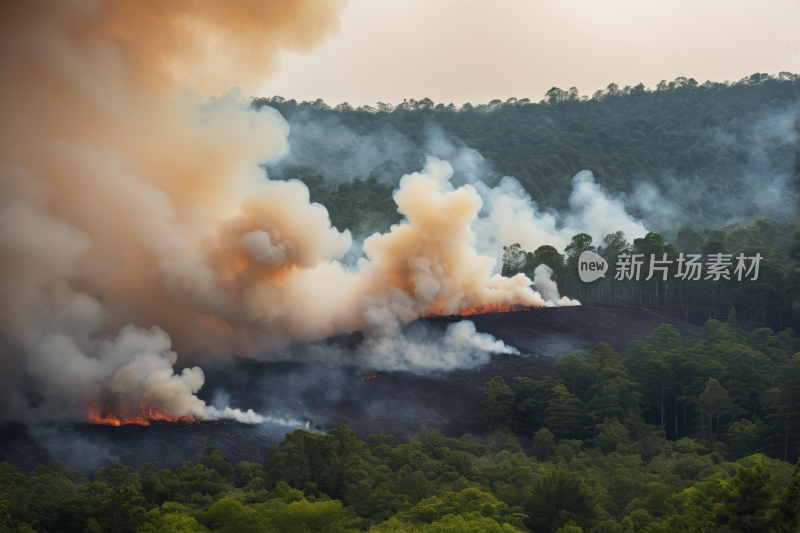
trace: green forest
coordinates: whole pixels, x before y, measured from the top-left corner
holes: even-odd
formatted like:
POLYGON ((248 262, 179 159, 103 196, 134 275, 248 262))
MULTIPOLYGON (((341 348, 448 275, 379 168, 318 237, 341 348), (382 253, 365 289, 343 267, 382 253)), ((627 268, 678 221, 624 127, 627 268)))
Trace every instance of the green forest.
POLYGON ((573 175, 588 169, 609 194, 633 194, 641 183, 652 186, 679 211, 681 223, 631 240, 622 232, 608 234, 600 244, 580 232, 562 253, 549 245, 526 251, 517 244, 505 246, 501 273, 533 276, 537 265, 549 266, 562 294, 581 301, 637 306, 703 326, 704 338, 684 341, 670 324, 660 325, 645 341, 632 341, 622 353, 601 342, 584 355, 568 354, 555 361, 551 377, 492 378, 485 388, 486 437, 454 436, 423 426, 408 443, 391 435, 373 434, 361 440, 346 426, 289 432, 266 461, 232 463, 209 444, 178 466, 159 470, 129 454, 88 476, 57 460, 24 473, 8 463, 0 464, 0 532, 359 532, 614 532, 800 532, 800 338, 800 228, 797 217, 798 148, 781 116, 796 120, 800 76, 784 72, 777 75, 755 74, 735 82, 662 81, 656 88, 610 86, 590 96, 553 87, 540 102, 514 98, 458 107, 425 99, 358 107, 272 98, 254 98, 253 107, 273 106, 292 124, 336 123, 365 143, 389 131, 408 146, 397 157, 349 166, 348 149, 289 137, 307 163, 266 167, 271 179, 299 179, 308 186, 312 201, 325 205, 336 228, 355 232, 384 231, 400 220, 392 195, 400 176, 421 169, 431 134, 440 134, 455 145, 474 149, 486 159, 489 187, 507 175, 516 177, 540 208, 567 209, 573 175), (699 255, 705 264, 713 254, 761 256, 758 279, 738 281, 731 265, 722 279, 691 280, 677 275, 680 256, 699 255), (594 251, 609 261, 609 274, 589 284, 579 281, 577 259, 583 251, 594 251), (621 254, 643 254, 641 280, 614 279, 621 254), (647 281, 650 257, 663 258, 671 261, 665 281, 660 272, 647 281), (338 169, 335 180, 326 169, 338 169))
POLYGON ((515 177, 541 208, 566 209, 573 175, 582 170, 590 170, 599 184, 612 193, 632 193, 639 184, 653 185, 690 220, 693 227, 721 227, 737 217, 744 218, 760 214, 779 219, 794 216, 797 198, 794 182, 798 147, 796 141, 797 103, 800 98, 800 75, 784 72, 777 75, 757 73, 735 82, 699 82, 682 76, 671 82, 663 81, 652 90, 640 85, 621 88, 613 83, 589 97, 580 95, 577 89, 551 89, 540 102, 513 98, 476 105, 437 104, 429 99, 408 100, 397 106, 386 104, 354 108, 346 103, 331 107, 322 101, 298 102, 277 96, 252 100, 255 108, 267 105, 278 110, 291 124, 334 122, 343 127, 313 142, 291 140, 293 149, 301 155, 299 164, 270 170, 271 179, 300 179, 309 185, 313 199, 328 208, 334 225, 340 230, 365 228, 386 231, 396 214, 378 184, 363 185, 370 178, 393 184, 404 174, 419 171, 429 150, 425 142, 432 128, 439 128, 450 142, 477 150, 492 167, 487 178, 490 187, 507 175, 515 177), (388 131, 395 133, 393 142, 405 141, 409 146, 399 157, 345 169, 337 183, 327 173, 344 165, 354 148, 330 142, 345 130, 355 135, 354 144, 366 143, 388 131), (761 197, 761 193, 774 183, 777 196, 761 197))
POLYGON ((0 531, 7 532, 346 532, 638 532, 796 532, 800 526, 800 343, 788 329, 778 334, 765 327, 746 334, 732 311, 725 321, 710 320, 704 325, 705 338, 683 342, 670 324, 661 325, 644 341, 632 341, 621 355, 602 342, 584 356, 567 354, 554 363, 555 375, 536 380, 520 376, 507 383, 499 376, 487 383, 483 404, 492 434, 482 444, 469 435, 449 439, 441 431, 424 427, 406 444, 391 435, 372 434, 362 441, 346 426, 288 433, 267 463, 240 462, 234 465, 207 442, 198 460, 158 471, 149 463, 139 465, 130 454, 87 477, 57 460, 25 474, 7 463, 0 464, 0 531))

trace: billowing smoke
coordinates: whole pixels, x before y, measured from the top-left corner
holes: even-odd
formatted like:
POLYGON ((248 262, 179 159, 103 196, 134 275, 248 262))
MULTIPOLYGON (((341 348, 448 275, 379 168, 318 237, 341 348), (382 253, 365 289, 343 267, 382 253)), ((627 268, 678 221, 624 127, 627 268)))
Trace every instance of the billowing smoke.
POLYGON ((570 234, 581 232, 589 234, 598 245, 606 235, 621 230, 630 239, 644 237, 648 231, 641 222, 630 217, 625 211, 624 196, 614 198, 607 195, 595 181, 591 171, 581 171, 573 177, 572 184, 573 190, 569 199, 570 211, 565 218, 565 222, 568 228, 565 233, 570 234))
POLYGON ((511 177, 504 177, 496 187, 491 188, 483 183, 477 183, 476 187, 484 201, 482 215, 475 223, 475 231, 478 237, 478 248, 484 253, 493 257, 502 258, 503 247, 518 242, 525 251, 535 251, 539 246, 550 245, 562 252, 571 239, 571 235, 565 235, 560 227, 558 213, 540 211, 537 205, 519 182, 511 177))
POLYGON ((255 418, 257 414, 211 409, 193 395, 205 380, 199 367, 173 373, 176 356, 167 330, 183 351, 207 344, 214 350, 235 330, 235 317, 246 316, 245 294, 263 273, 242 274, 250 266, 237 263, 246 253, 272 275, 344 252, 350 237, 331 230, 324 210, 310 206, 295 184, 276 184, 269 193, 250 194, 260 177, 254 164, 283 156, 288 150, 286 122, 273 109, 254 114, 237 89, 206 103, 187 86, 211 95, 229 87, 232 79, 251 86, 277 69, 278 50, 304 51, 338 32, 341 2, 317 0, 210 4, 189 0, 166 2, 75 1, 3 3, 0 30, 3 52, 0 56, 0 104, 4 118, 0 131, 0 352, 6 415, 40 418, 80 416, 97 401, 115 409, 137 409, 139 401, 177 416, 255 418), (297 224, 269 233, 300 202, 297 224), (271 209, 276 201, 284 211, 255 223, 259 210, 271 209))
POLYGON ((591 236, 595 245, 601 244, 605 235, 622 230, 628 239, 643 237, 648 231, 643 224, 626 213, 624 197, 615 198, 607 194, 595 181, 591 171, 582 171, 575 175, 572 181, 573 190, 569 199, 570 210, 562 215, 553 210, 541 211, 519 182, 511 177, 504 177, 496 187, 490 188, 481 182, 475 185, 485 202, 481 217, 476 221, 474 228, 479 240, 478 249, 487 255, 498 258, 502 258, 502 247, 518 242, 524 250, 533 251, 543 245, 551 245, 562 253, 573 236, 579 233, 585 233, 591 236))
MULTIPOLYGON (((314 0, 259 3, 244 1, 214 5, 188 0, 167 3, 76 0, 54 4, 41 2, 7 3, 2 8, 0 167, 0 363, 5 416, 36 418, 83 418, 88 409, 130 412, 142 406, 200 419, 228 417, 252 423, 268 420, 261 415, 203 402, 194 395, 205 380, 199 366, 176 371, 178 353, 255 353, 295 338, 313 339, 361 329, 377 353, 398 354, 401 328, 429 309, 451 313, 464 306, 503 303, 548 306, 523 274, 509 279, 494 274, 496 260, 478 253, 472 226, 484 204, 474 186, 453 187, 451 165, 431 156, 421 172, 403 176, 394 198, 405 220, 385 234, 366 238, 357 268, 347 269, 339 262, 352 244, 351 234, 333 229, 325 208, 309 202, 309 190, 300 182, 267 181, 260 166, 288 154, 288 124, 272 109, 253 110, 238 87, 204 101, 200 94, 220 94, 230 79, 250 86, 275 68, 277 50, 303 51, 336 32, 341 3, 314 0)), ((491 351, 512 352, 510 348, 463 325, 454 326, 439 342, 439 353, 420 351, 408 356, 408 366, 439 368, 484 360, 491 351)))
POLYGON ((558 290, 557 283, 551 279, 553 272, 552 268, 544 264, 540 264, 535 268, 534 273, 533 287, 546 301, 547 306, 575 306, 580 304, 577 300, 573 300, 565 296, 561 297, 558 290))
POLYGON ((575 234, 585 233, 591 236, 595 245, 601 244, 605 235, 622 230, 628 239, 643 237, 648 231, 640 221, 633 218, 625 210, 630 200, 623 194, 614 196, 603 190, 595 181, 591 171, 581 171, 573 177, 568 211, 560 213, 553 209, 544 210, 535 203, 518 180, 510 176, 502 177, 495 186, 491 186, 494 171, 491 164, 476 151, 449 137, 438 126, 430 125, 425 128, 425 150, 452 163, 457 181, 472 184, 484 202, 480 214, 471 227, 476 235, 478 253, 495 258, 500 263, 504 247, 518 242, 524 250, 531 252, 544 245, 552 246, 562 253, 575 234))
POLYGON ((492 353, 519 354, 518 350, 510 346, 488 334, 477 333, 473 322, 466 320, 449 324, 443 336, 422 328, 411 328, 402 335, 391 335, 367 339, 359 349, 354 360, 365 366, 387 370, 410 370, 416 372, 431 372, 478 367, 489 362, 492 353))
POLYGON ((520 303, 526 305, 544 305, 541 297, 529 288, 530 280, 522 274, 508 279, 491 273, 497 263, 490 257, 478 255, 474 247, 476 240, 471 227, 482 206, 482 201, 476 190, 468 184, 455 190, 449 181, 454 171, 450 164, 430 156, 422 172, 404 176, 393 198, 408 222, 393 227, 389 233, 383 235, 375 234, 364 242, 363 249, 370 261, 362 270, 362 276, 375 286, 367 294, 382 295, 366 312, 366 320, 371 327, 387 331, 396 329, 398 319, 407 321, 430 308, 452 313, 465 306, 504 303, 520 303), (396 318, 385 320, 390 315, 396 318))
POLYGON ((426 154, 448 162, 453 172, 449 181, 455 186, 468 184, 473 186, 482 199, 482 209, 471 227, 477 238, 476 247, 479 253, 497 259, 496 271, 500 270, 502 247, 518 242, 526 251, 533 251, 541 245, 550 245, 562 252, 576 233, 587 233, 593 237, 595 245, 599 245, 608 233, 623 231, 628 239, 643 237, 648 231, 641 222, 628 214, 627 210, 647 200, 638 196, 631 198, 623 194, 611 195, 597 184, 589 171, 579 172, 573 179, 568 211, 560 213, 553 209, 544 210, 533 201, 520 182, 512 176, 498 177, 491 162, 434 123, 429 121, 421 130, 421 143, 418 147, 387 124, 379 127, 369 134, 353 132, 338 116, 325 114, 318 118, 308 111, 294 112, 290 119, 292 152, 286 157, 268 165, 270 175, 282 179, 292 178, 299 171, 323 174, 326 182, 346 181, 354 177, 365 178, 369 175, 396 185, 403 174, 398 169, 413 171, 426 154))

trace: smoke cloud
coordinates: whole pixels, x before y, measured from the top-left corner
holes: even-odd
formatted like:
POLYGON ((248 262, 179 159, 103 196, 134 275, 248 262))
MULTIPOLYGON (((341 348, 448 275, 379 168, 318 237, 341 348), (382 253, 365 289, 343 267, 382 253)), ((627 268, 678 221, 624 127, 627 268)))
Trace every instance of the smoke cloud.
POLYGON ((473 322, 465 320, 449 324, 443 336, 438 332, 434 333, 424 328, 412 328, 401 335, 393 335, 367 339, 360 347, 354 360, 364 366, 384 370, 406 370, 421 373, 426 373, 478 367, 489 362, 491 354, 519 354, 518 350, 510 346, 488 334, 477 333, 473 322))
POLYGON ((494 274, 496 259, 478 253, 472 226, 484 203, 473 185, 452 186, 453 166, 437 158, 428 158, 422 171, 402 176, 394 198, 405 220, 385 234, 364 239, 363 256, 352 269, 339 262, 353 243, 350 233, 334 229, 323 206, 309 203, 309 191, 301 182, 266 180, 261 167, 287 155, 289 126, 274 109, 253 110, 238 87, 206 100, 200 94, 220 94, 227 79, 251 86, 277 68, 277 50, 303 51, 337 32, 340 2, 235 2, 211 7, 195 1, 130 3, 74 0, 51 6, 38 1, 1 7, 0 104, 4 118, 0 131, 0 364, 3 378, 3 416, 34 419, 83 419, 90 409, 126 414, 147 406, 174 415, 296 425, 299 421, 273 418, 219 404, 209 406, 195 395, 206 380, 201 368, 179 361, 177 353, 254 353, 283 345, 290 339, 314 339, 357 330, 367 332, 369 348, 402 367, 441 368, 477 364, 494 351, 512 354, 513 349, 460 323, 425 351, 402 339, 401 328, 430 309, 452 313, 465 306, 503 303, 548 306, 523 274, 510 279, 494 274))
MULTIPOLYGON (((294 177, 293 171, 309 169, 323 174, 327 183, 349 181, 355 176, 366 178, 371 174, 381 181, 391 182, 396 186, 404 173, 419 169, 424 162, 424 153, 404 135, 389 125, 377 128, 368 134, 364 131, 357 132, 335 115, 325 114, 317 116, 307 109, 302 110, 289 118, 290 131, 288 139, 293 149, 287 156, 266 166, 270 176, 277 179, 288 179, 294 177)), ((439 158, 450 161, 446 156, 439 158)))
POLYGON ((564 307, 565 306, 575 306, 581 304, 576 300, 572 300, 566 296, 562 297, 559 294, 557 283, 551 279, 553 272, 552 268, 544 264, 540 264, 535 268, 534 273, 533 287, 546 301, 546 303, 549 307, 554 306, 564 307))
POLYGON ((500 269, 503 247, 519 242, 524 250, 531 251, 543 245, 550 245, 562 252, 576 233, 588 233, 598 245, 606 234, 622 230, 629 239, 643 237, 648 231, 641 222, 627 213, 648 200, 640 196, 612 195, 602 189, 589 171, 579 172, 573 179, 568 211, 560 213, 552 209, 544 210, 533 201, 520 182, 513 177, 497 175, 490 161, 433 122, 427 123, 421 130, 421 144, 415 145, 388 124, 369 134, 355 132, 336 116, 323 115, 320 119, 307 110, 292 114, 290 139, 293 148, 289 156, 267 166, 270 175, 280 178, 290 178, 294 168, 322 174, 327 182, 347 181, 355 177, 364 178, 371 174, 380 180, 398 185, 400 175, 416 170, 427 155, 448 162, 452 169, 450 181, 455 187, 468 184, 474 187, 482 201, 481 211, 470 227, 476 236, 476 248, 481 255, 487 255, 497 260, 496 271, 500 269))
POLYGON ((494 189, 481 182, 475 185, 485 203, 481 215, 474 224, 474 230, 478 237, 478 248, 482 253, 501 260, 504 246, 518 242, 525 251, 534 251, 542 245, 552 246, 562 253, 575 234, 584 233, 590 235, 595 245, 601 244, 605 235, 622 230, 628 239, 644 237, 648 231, 641 222, 626 213, 626 198, 622 195, 615 197, 608 195, 595 181, 591 171, 580 171, 572 180, 573 190, 569 199, 570 210, 562 215, 554 210, 541 211, 520 183, 512 177, 504 177, 494 189))
POLYGON ((213 351, 247 311, 245 293, 258 283, 258 272, 243 277, 242 272, 256 263, 273 274, 341 254, 349 245, 349 235, 332 231, 322 208, 310 206, 296 184, 278 184, 251 195, 261 178, 255 164, 284 156, 288 150, 286 122, 271 108, 254 114, 237 88, 203 103, 199 93, 220 94, 232 78, 251 88, 277 69, 278 50, 305 51, 338 32, 342 1, 268 2, 237 1, 215 6, 190 0, 171 2, 72 1, 56 3, 34 2, 3 4, 0 28, 0 104, 4 118, 0 133, 0 359, 4 384, 3 408, 7 416, 41 418, 81 417, 91 402, 109 409, 137 409, 139 401, 177 416, 230 417, 255 421, 257 414, 210 408, 194 396, 205 378, 197 366, 174 374, 175 355, 166 329, 185 351, 209 343, 213 351), (296 223, 274 229, 298 202, 302 204, 296 223), (264 208, 273 214, 254 222, 264 208))

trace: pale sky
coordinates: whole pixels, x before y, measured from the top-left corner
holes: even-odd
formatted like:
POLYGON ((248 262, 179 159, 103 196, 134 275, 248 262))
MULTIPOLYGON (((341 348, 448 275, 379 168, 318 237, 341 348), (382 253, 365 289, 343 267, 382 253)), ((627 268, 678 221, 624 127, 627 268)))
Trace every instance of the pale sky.
POLYGON ((463 0, 350 0, 343 15, 341 33, 306 56, 282 53, 283 70, 266 83, 258 96, 278 95, 300 101, 322 98, 331 106, 345 101, 355 106, 381 101, 396 104, 406 99, 430 97, 436 103, 486 103, 493 99, 524 98, 539 101, 550 87, 577 87, 581 94, 590 94, 614 81, 621 87, 642 83, 652 88, 662 79, 670 81, 679 76, 694 77, 698 82, 736 80, 758 71, 776 74, 781 71, 800 73, 800 0, 672 0, 656 2, 641 0, 496 0, 492 2, 463 0))

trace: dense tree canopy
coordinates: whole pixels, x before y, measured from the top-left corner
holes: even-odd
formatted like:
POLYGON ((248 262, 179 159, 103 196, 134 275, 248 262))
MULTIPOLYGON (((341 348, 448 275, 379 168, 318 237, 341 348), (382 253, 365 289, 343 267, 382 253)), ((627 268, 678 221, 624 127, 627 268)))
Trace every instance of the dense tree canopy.
MULTIPOLYGON (((571 191, 571 179, 580 170, 590 170, 606 191, 631 194, 641 184, 655 187, 699 227, 720 226, 735 218, 762 213, 773 217, 794 215, 797 191, 787 186, 794 178, 797 146, 793 139, 794 124, 783 124, 797 117, 797 103, 800 96, 800 76, 783 71, 776 76, 758 73, 733 83, 698 82, 681 76, 672 82, 662 81, 653 91, 640 85, 620 89, 615 83, 589 97, 579 95, 577 90, 550 89, 541 102, 512 98, 475 106, 468 103, 461 107, 434 103, 430 99, 408 100, 395 107, 387 104, 354 108, 346 104, 332 108, 320 100, 300 103, 280 97, 254 99, 253 106, 269 105, 279 110, 288 120, 318 124, 335 123, 360 139, 406 146, 372 162, 370 167, 346 168, 353 148, 332 142, 329 135, 292 144, 300 156, 295 166, 274 169, 271 178, 321 179, 315 186, 319 200, 332 211, 337 227, 355 229, 362 224, 374 224, 384 206, 359 209, 343 217, 338 214, 367 196, 358 189, 353 200, 328 177, 335 172, 339 181, 365 180, 370 177, 394 183, 402 174, 419 170, 429 149, 426 142, 434 131, 441 131, 448 140, 477 150, 491 165, 490 185, 507 175, 515 177, 540 207, 566 208, 571 191), (763 190, 775 182, 779 196, 761 197, 763 190)), ((377 192, 378 199, 390 198, 377 192)))

